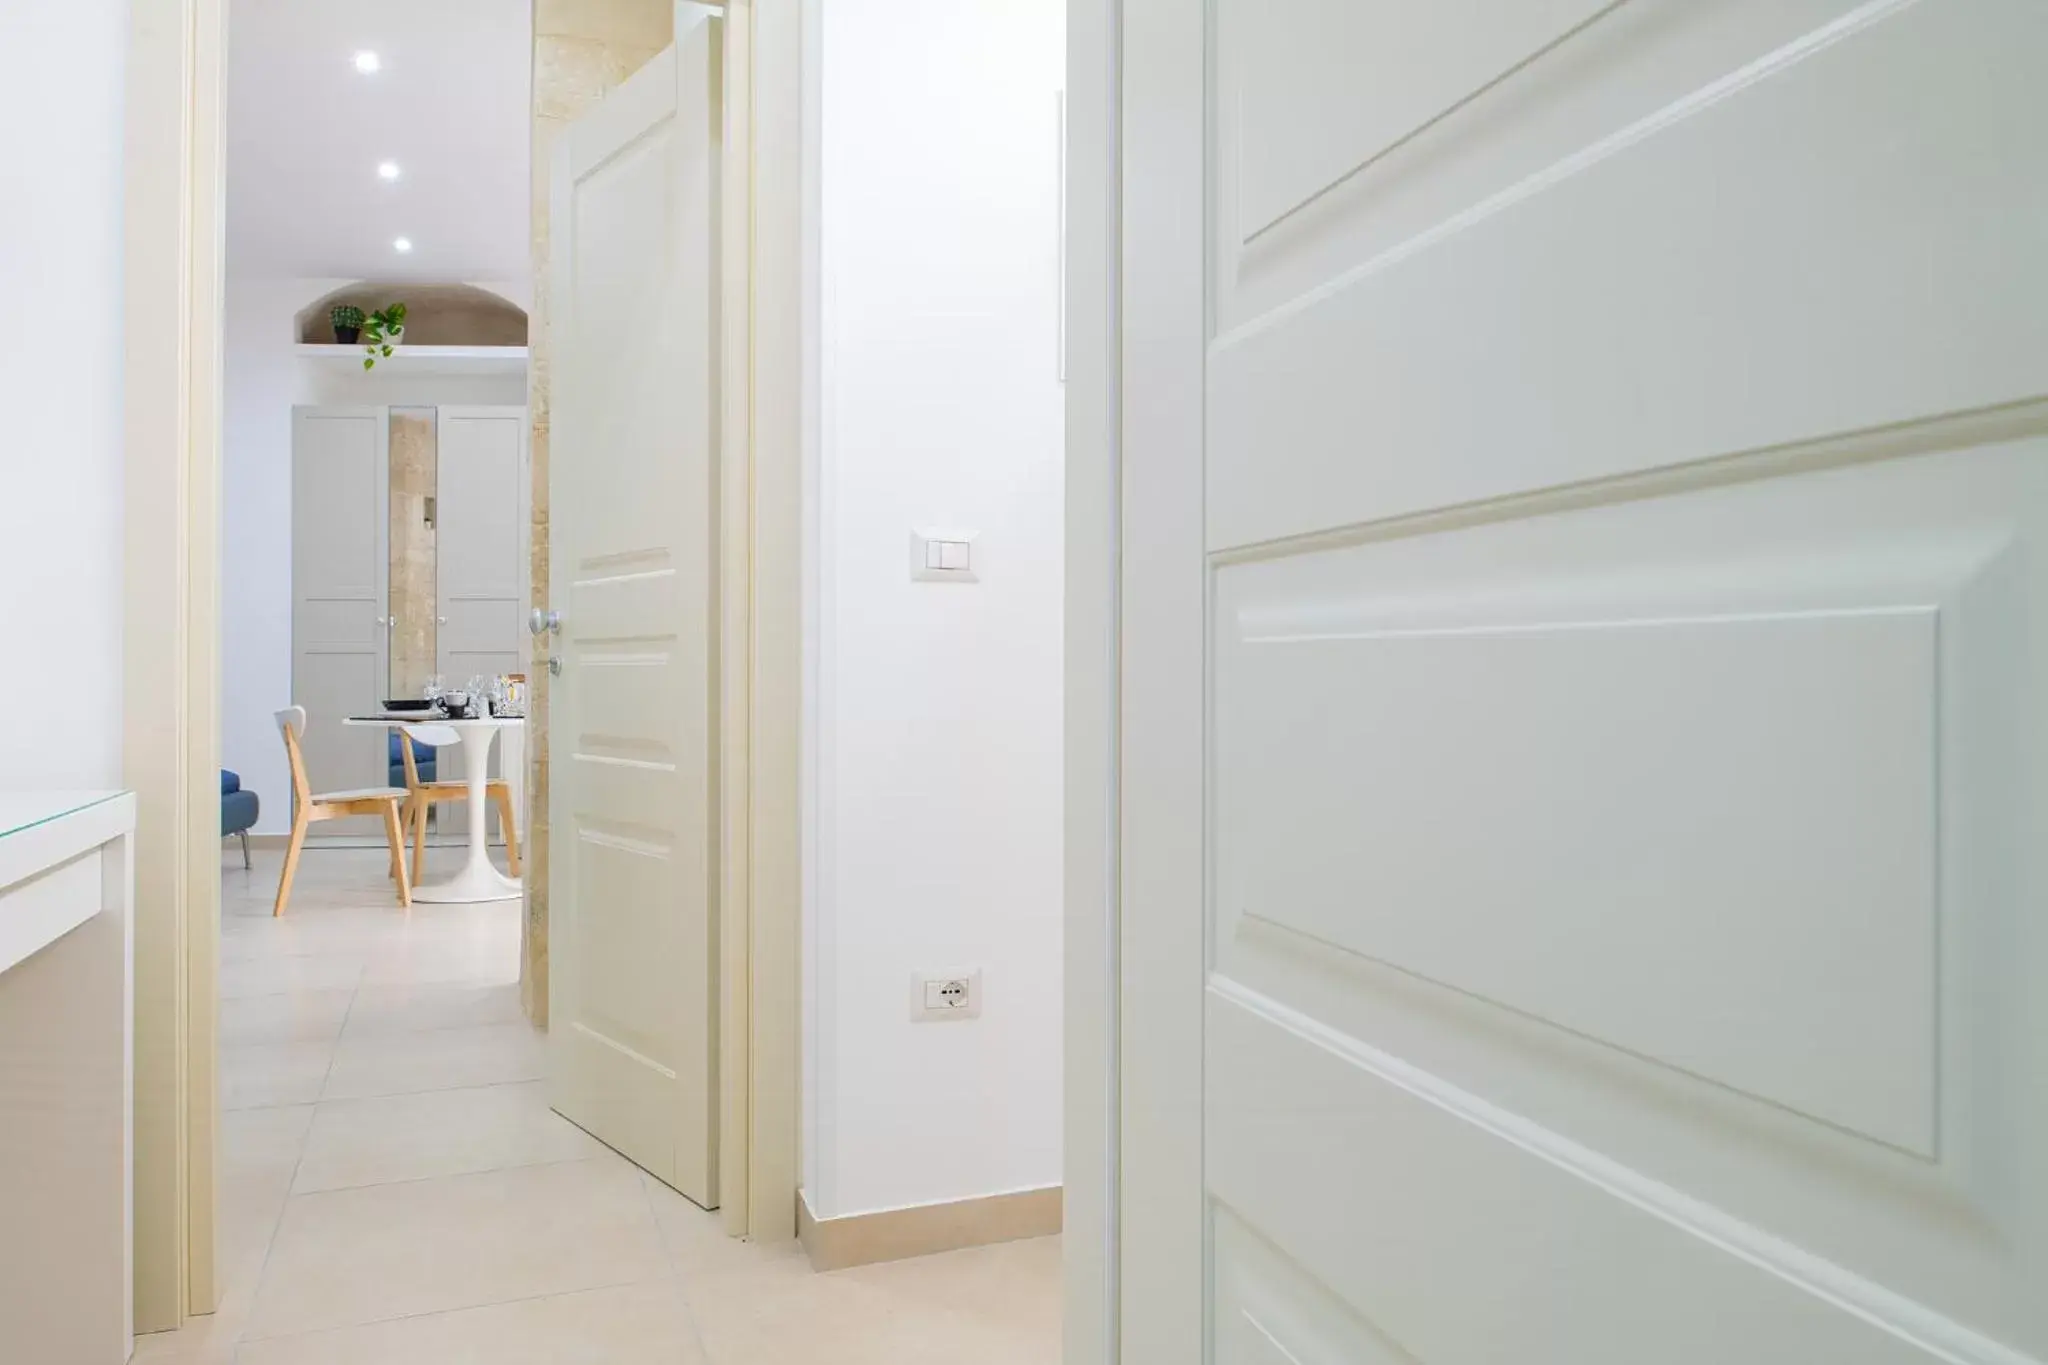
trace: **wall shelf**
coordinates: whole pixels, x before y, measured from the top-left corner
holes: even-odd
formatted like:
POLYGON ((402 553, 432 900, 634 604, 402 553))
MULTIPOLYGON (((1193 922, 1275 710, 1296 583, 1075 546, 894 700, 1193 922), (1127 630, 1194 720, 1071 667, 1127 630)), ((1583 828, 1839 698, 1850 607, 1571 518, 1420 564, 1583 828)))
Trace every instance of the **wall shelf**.
MULTIPOLYGON (((527 346, 459 345, 426 345, 406 343, 394 348, 392 356, 378 358, 375 372, 410 375, 509 375, 525 373, 529 352, 527 346)), ((301 343, 294 348, 301 358, 320 365, 350 368, 360 372, 366 349, 361 345, 301 343)))

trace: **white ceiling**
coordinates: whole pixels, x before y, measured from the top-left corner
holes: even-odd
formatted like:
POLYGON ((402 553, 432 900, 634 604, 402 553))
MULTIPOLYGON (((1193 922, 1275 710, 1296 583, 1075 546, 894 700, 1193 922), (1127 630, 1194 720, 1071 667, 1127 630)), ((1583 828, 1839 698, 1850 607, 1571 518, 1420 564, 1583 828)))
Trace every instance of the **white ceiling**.
POLYGON ((438 280, 524 280, 528 277, 530 4, 517 0, 231 0, 227 139, 228 269, 246 275, 438 280), (366 77, 352 63, 360 49, 378 53, 383 69, 366 77), (402 179, 385 184, 375 172, 384 159, 401 165, 402 179), (402 235, 415 245, 409 256, 395 252, 391 242, 402 235))

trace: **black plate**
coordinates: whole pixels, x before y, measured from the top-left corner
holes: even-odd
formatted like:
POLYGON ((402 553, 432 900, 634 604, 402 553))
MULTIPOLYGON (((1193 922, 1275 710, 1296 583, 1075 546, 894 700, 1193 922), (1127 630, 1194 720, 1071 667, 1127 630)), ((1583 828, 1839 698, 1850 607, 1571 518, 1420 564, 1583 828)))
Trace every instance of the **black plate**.
POLYGON ((402 712, 425 711, 433 709, 435 703, 422 699, 387 699, 382 702, 386 712, 402 712))

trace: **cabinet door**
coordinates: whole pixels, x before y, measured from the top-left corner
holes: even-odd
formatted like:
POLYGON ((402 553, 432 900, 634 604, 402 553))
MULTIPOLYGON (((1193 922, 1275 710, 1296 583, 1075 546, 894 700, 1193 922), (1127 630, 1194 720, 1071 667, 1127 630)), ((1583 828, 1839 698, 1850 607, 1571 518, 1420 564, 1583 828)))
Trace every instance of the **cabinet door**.
MULTIPOLYGON (((344 727, 343 718, 375 709, 387 692, 390 619, 388 607, 388 409, 383 407, 300 407, 294 409, 292 562, 293 702, 308 711, 303 747, 310 782, 315 792, 386 785, 388 777, 385 736, 381 730, 344 727)), ((374 833, 375 821, 353 819, 323 826, 322 833, 374 833)))
POLYGON ((492 676, 522 671, 521 607, 525 596, 524 514, 527 480, 524 407, 442 407, 438 410, 437 577, 437 630, 439 669, 450 687, 461 687, 472 675, 492 676))

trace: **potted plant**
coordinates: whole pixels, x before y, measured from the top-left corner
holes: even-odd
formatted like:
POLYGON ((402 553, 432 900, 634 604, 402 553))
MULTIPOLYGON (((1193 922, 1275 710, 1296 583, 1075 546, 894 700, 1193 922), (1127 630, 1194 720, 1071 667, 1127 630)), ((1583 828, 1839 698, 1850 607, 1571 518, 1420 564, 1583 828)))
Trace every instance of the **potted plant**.
POLYGON ((339 304, 330 309, 330 318, 337 344, 349 345, 356 343, 365 320, 365 314, 360 308, 346 304, 339 304))
POLYGON ((361 338, 367 350, 362 368, 369 370, 373 368, 378 358, 391 356, 394 347, 401 342, 408 308, 403 302, 395 302, 384 308, 371 312, 364 326, 361 338))

